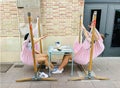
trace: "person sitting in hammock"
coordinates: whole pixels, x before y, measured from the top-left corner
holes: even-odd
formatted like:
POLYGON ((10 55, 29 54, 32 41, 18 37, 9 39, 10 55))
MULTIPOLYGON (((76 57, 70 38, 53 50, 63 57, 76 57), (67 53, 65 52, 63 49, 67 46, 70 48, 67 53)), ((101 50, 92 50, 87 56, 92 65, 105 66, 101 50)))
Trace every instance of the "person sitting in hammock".
MULTIPOLYGON (((75 63, 84 65, 87 64, 88 64, 90 56, 91 41, 91 33, 87 31, 85 27, 83 26, 82 25, 83 32, 86 38, 83 42, 84 43, 79 43, 78 39, 76 40, 73 46, 74 54, 74 59, 73 59, 75 63)), ((103 40, 101 36, 97 30, 98 29, 95 29, 95 33, 94 38, 95 36, 94 40, 95 38, 94 42, 95 40, 94 44, 93 59, 95 58, 103 52, 104 48, 103 40)), ((53 74, 62 73, 64 69, 65 66, 67 65, 68 61, 72 59, 72 58, 71 54, 66 54, 68 55, 64 55, 63 58, 61 65, 55 70, 52 72, 53 74)))
MULTIPOLYGON (((30 39, 29 33, 27 33, 24 38, 24 41, 22 45, 22 49, 20 57, 23 63, 29 65, 33 65, 33 60, 32 51, 32 47, 30 39)), ((47 54, 42 54, 39 52, 39 48, 37 43, 42 39, 48 36, 43 36, 37 39, 34 39, 35 47, 35 58, 38 64, 41 64, 39 63, 44 62, 47 67, 48 67, 52 70, 53 70, 54 66, 51 62, 50 65, 50 67, 49 67, 48 56, 47 54)))

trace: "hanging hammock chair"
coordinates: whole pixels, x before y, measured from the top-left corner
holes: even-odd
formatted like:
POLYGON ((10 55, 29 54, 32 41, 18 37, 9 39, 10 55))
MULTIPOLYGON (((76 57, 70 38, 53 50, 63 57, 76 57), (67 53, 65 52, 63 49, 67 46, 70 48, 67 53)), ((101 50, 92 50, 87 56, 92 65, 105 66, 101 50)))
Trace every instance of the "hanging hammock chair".
MULTIPOLYGON (((24 41, 22 45, 22 49, 20 54, 20 58, 23 63, 27 65, 33 65, 33 59, 32 52, 32 48, 31 50, 29 49, 28 48, 29 39, 28 39, 24 40, 24 41)), ((34 37, 38 38, 37 32, 38 34, 38 20, 37 20, 35 28, 34 27, 33 33, 34 37)), ((39 43, 36 43, 34 47, 35 49, 35 50, 39 51, 40 50, 39 43)), ((32 25, 31 24, 31 26, 32 26, 32 25)), ((29 34, 29 36, 30 36, 30 35, 29 34)), ((37 60, 36 59, 36 61, 37 61, 37 60)))
MULTIPOLYGON (((84 43, 79 43, 78 39, 74 42, 73 47, 73 49, 75 53, 74 59, 74 63, 75 62, 78 64, 84 65, 88 64, 90 57, 90 50, 91 46, 90 41, 89 42, 86 38, 83 42, 84 43)), ((97 30, 96 28, 95 30, 98 36, 98 40, 95 41, 94 46, 93 55, 93 59, 100 55, 103 51, 104 49, 103 39, 102 39, 100 34, 97 30)), ((91 33, 88 34, 91 35, 91 33)))
MULTIPOLYGON (((24 41, 22 45, 22 50, 20 54, 20 57, 22 62, 27 65, 33 65, 33 61, 32 50, 31 51, 28 47, 29 40, 28 39, 24 41)), ((35 44, 35 50, 38 50, 39 52, 39 44, 35 44)))

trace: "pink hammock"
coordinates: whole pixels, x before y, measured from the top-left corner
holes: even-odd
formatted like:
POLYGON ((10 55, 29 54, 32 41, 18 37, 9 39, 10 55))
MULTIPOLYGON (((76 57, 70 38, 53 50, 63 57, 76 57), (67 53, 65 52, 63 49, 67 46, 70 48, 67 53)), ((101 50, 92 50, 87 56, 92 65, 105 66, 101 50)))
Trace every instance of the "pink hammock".
MULTIPOLYGON (((25 64, 28 65, 33 65, 33 61, 32 50, 29 50, 27 46, 29 42, 28 38, 27 40, 24 41, 22 45, 22 50, 20 56, 21 61, 25 64)), ((38 44, 35 44, 35 49, 38 50, 39 50, 38 44)))
MULTIPOLYGON (((75 62, 79 64, 80 64, 84 65, 88 63, 90 58, 90 43, 86 38, 83 43, 80 44, 77 39, 77 42, 76 40, 73 46, 74 52, 75 52, 74 61, 75 62)), ((104 49, 103 38, 102 40, 101 36, 97 30, 94 30, 97 32, 98 36, 98 40, 96 42, 95 40, 94 46, 93 55, 93 59, 100 55, 103 51, 104 49)))

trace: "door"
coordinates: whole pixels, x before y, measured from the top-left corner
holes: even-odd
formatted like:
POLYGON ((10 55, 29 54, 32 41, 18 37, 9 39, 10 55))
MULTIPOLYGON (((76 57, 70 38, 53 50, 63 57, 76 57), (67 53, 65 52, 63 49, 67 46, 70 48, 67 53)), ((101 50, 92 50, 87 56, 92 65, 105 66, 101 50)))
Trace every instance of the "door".
POLYGON ((105 36, 104 42, 105 46, 105 50, 104 51, 101 55, 102 56, 120 56, 120 5, 114 4, 99 4, 95 3, 97 4, 93 3, 95 4, 87 3, 89 4, 85 4, 84 17, 84 23, 86 27, 90 24, 92 17, 93 11, 97 11, 97 23, 96 27, 100 33, 104 34, 105 36))
POLYGON ((105 46, 106 48, 104 52, 104 56, 120 56, 120 5, 118 4, 119 5, 115 4, 116 5, 112 4, 109 4, 108 7, 107 20, 106 24, 106 28, 105 35, 106 35, 105 42, 105 46))

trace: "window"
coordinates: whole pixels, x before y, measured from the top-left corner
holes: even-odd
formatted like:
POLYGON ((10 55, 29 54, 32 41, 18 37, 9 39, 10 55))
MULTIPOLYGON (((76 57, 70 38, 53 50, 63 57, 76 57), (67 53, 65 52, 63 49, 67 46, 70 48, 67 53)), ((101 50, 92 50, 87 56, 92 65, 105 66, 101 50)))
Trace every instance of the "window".
POLYGON ((118 10, 116 10, 115 13, 114 24, 113 28, 112 41, 111 46, 114 47, 120 47, 120 9, 118 10))

